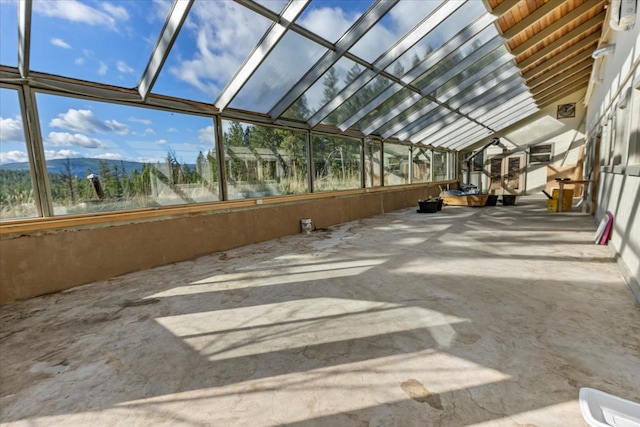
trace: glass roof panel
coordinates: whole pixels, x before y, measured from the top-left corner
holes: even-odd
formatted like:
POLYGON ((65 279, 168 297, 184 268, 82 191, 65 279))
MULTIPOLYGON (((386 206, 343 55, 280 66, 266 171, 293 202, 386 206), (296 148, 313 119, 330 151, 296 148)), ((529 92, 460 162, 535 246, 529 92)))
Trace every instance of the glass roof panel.
POLYGON ((519 75, 515 75, 500 84, 492 88, 488 92, 477 94, 478 93, 469 92, 468 100, 457 102, 453 105, 457 106, 464 113, 483 109, 492 102, 505 102, 515 95, 527 89, 519 75))
POLYGON ((448 100, 447 104, 453 108, 459 109, 465 113, 472 111, 479 107, 488 103, 499 96, 506 93, 510 96, 509 90, 518 89, 525 86, 522 83, 522 78, 517 74, 515 74, 493 86, 478 85, 456 95, 448 100))
MULTIPOLYGON (((412 83, 421 89, 426 87, 435 80, 440 78, 447 73, 467 62, 466 59, 481 48, 488 42, 496 36, 497 32, 494 26, 489 26, 469 40, 458 47, 456 50, 434 65, 426 61, 421 65, 428 70, 412 83)), ((459 72, 463 71, 467 67, 463 67, 459 72)))
MULTIPOLYGON (((317 111, 337 95, 346 85, 350 80, 349 70, 354 70, 358 67, 356 63, 348 59, 343 57, 335 64, 311 87, 303 94, 304 102, 299 100, 290 107, 283 115, 285 117, 307 120, 317 111), (306 103, 307 108, 300 108, 300 102, 306 103)), ((330 123, 338 123, 335 114, 324 120, 330 123)))
MULTIPOLYGON (((296 22, 296 23, 333 43, 337 42, 340 38, 351 25, 366 12, 373 2, 372 0, 351 0, 347 2, 338 2, 334 0, 314 0, 303 12, 296 22)), ((264 0, 267 3, 271 0, 264 0)))
POLYGON ((508 100, 501 103, 495 103, 489 111, 476 111, 469 113, 469 116, 481 122, 487 122, 515 108, 520 108, 533 102, 532 95, 528 92, 525 91, 519 94, 515 94, 508 100))
POLYGON ((382 19, 349 50, 349 52, 369 62, 373 62, 383 53, 424 18, 436 9, 443 2, 431 0, 424 0, 420 1, 408 1, 400 2, 395 6, 382 19))
MULTIPOLYGON (((360 89, 337 109, 321 122, 324 123, 336 124, 330 120, 336 120, 338 124, 351 116, 361 108, 368 103, 382 92, 394 83, 390 80, 382 76, 378 76, 360 89)), ((356 65, 349 72, 347 76, 347 81, 350 81, 359 75, 362 70, 360 66, 356 65)), ((354 125, 355 130, 360 126, 354 125)), ((379 115, 381 110, 377 110, 379 115)))
POLYGON ((18 40, 17 2, 0 1, 0 28, 2 28, 2 37, 0 37, 0 64, 17 67, 18 57, 17 50, 18 40))
POLYGON ((461 140, 471 135, 485 135, 489 130, 473 122, 468 122, 462 126, 460 126, 456 123, 453 125, 445 127, 434 133, 429 136, 431 143, 440 146, 445 146, 456 140, 461 140))
POLYGON ((374 131, 374 133, 379 134, 386 138, 393 136, 398 131, 403 129, 415 120, 438 106, 439 105, 426 98, 422 98, 421 100, 386 123, 374 131))
MULTIPOLYGON (((447 134, 443 135, 438 132, 448 126, 444 123, 439 121, 410 138, 415 139, 419 139, 421 142, 435 146, 440 146, 445 144, 450 139, 450 135, 447 134)), ((469 128, 473 126, 473 122, 470 121, 463 117, 459 116, 454 120, 456 127, 461 127, 469 128)), ((451 120, 447 120, 447 122, 451 122, 451 120)))
POLYGON ((427 55, 440 47, 463 28, 470 24, 481 15, 486 12, 482 2, 474 1, 466 3, 449 16, 446 20, 441 23, 395 61, 384 70, 400 78, 404 73, 417 65, 426 58, 427 55))
MULTIPOLYGON (((509 62, 505 65, 503 58, 512 58, 505 47, 501 46, 476 62, 469 67, 458 74, 436 89, 432 94, 436 96, 439 94, 445 93, 449 90, 476 81, 478 77, 482 77, 490 71, 499 69, 504 70, 508 69, 512 70, 514 75, 518 70, 513 62, 509 62)), ((488 86, 483 89, 488 89, 488 86)))
POLYGON ((506 128, 517 122, 526 118, 535 113, 539 110, 536 105, 531 105, 527 107, 513 115, 511 115, 494 124, 493 127, 498 131, 506 128))
POLYGON ((474 109, 468 111, 469 116, 475 117, 486 116, 489 112, 492 117, 494 114, 494 110, 499 108, 507 103, 516 97, 522 94, 529 94, 526 87, 523 86, 511 91, 505 96, 490 99, 481 106, 474 109))
POLYGON ((216 2, 213 8, 209 0, 196 0, 183 27, 178 36, 152 90, 155 93, 210 103, 215 100, 246 58, 253 50, 273 22, 232 1, 216 2))
POLYGON ((401 131, 396 134, 399 139, 415 141, 424 139, 425 136, 442 128, 452 123, 461 121, 462 120, 466 121, 466 119, 458 114, 444 108, 440 108, 433 111, 426 116, 406 127, 401 131), (427 133, 426 129, 430 129, 427 133))
POLYGON ((288 2, 288 0, 254 0, 255 2, 272 11, 278 14, 280 14, 288 2))
POLYGON ((525 112, 534 109, 538 109, 532 99, 527 99, 517 104, 517 108, 509 109, 504 110, 486 119, 487 124, 492 127, 499 127, 501 124, 510 120, 517 116, 521 116, 525 112))
POLYGON ((279 42, 230 104, 232 108, 248 110, 263 113, 267 113, 276 103, 311 68, 326 51, 324 47, 290 31, 279 42))
POLYGON ((31 50, 31 68, 38 71, 124 87, 135 87, 138 83, 157 41, 166 19, 170 4, 134 1, 107 2, 92 0, 69 0, 63 1, 37 0, 33 2, 32 17, 31 50))
POLYGON ((450 98, 458 94, 463 91, 473 91, 480 90, 485 91, 489 88, 495 85, 514 74, 518 74, 518 68, 514 67, 510 56, 501 58, 493 64, 498 67, 490 72, 486 69, 481 70, 465 80, 455 84, 455 77, 436 89, 432 94, 441 101, 445 102, 450 98))

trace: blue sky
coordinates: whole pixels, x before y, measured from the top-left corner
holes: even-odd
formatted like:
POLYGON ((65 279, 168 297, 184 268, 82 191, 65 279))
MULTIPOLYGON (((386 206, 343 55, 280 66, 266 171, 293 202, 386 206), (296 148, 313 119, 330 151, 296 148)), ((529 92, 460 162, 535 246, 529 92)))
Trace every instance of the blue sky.
MULTIPOLYGON (((68 0, 33 0, 30 65, 32 70, 130 88, 137 86, 161 31, 171 4, 169 0, 114 0, 110 1, 68 0)), ((186 162, 192 162, 198 152, 213 149, 213 120, 208 118, 42 94, 37 94, 41 130, 47 158, 90 157, 145 161, 162 160, 170 147, 186 162)), ((213 103, 225 86, 271 25, 270 21, 232 1, 196 0, 152 92, 205 102, 213 103)), ((265 63, 256 73, 259 79, 250 80, 232 105, 264 112, 272 107, 283 87, 301 75, 323 51, 298 48, 304 42, 300 36, 289 35, 282 41, 288 49, 280 49, 278 57, 265 63), (272 98, 252 100, 256 87, 269 86, 268 92, 272 98), (278 64, 290 78, 265 78, 274 74, 269 62, 278 64)), ((426 11, 441 2, 425 1, 407 1, 401 3, 369 34, 354 47, 354 51, 371 61, 400 36, 408 31, 426 11)), ((334 1, 314 0, 298 19, 299 24, 330 39, 343 32, 371 5, 371 0, 334 1)), ((0 103, 0 164, 27 160, 16 91, 2 88, 0 103)), ((0 19, 1 29, 0 64, 17 66, 17 3, 13 0, 0 0, 0 19)), ((306 94, 311 107, 319 108, 322 88, 318 85, 306 94)), ((261 4, 278 13, 286 0, 260 0, 261 4)), ((344 76, 348 70, 338 67, 339 76, 344 76)))

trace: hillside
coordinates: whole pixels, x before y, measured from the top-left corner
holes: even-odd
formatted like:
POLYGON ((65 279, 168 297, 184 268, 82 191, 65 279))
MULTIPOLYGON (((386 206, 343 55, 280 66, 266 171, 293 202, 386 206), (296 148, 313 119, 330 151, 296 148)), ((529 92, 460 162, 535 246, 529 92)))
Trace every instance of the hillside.
MULTIPOLYGON (((67 174, 66 162, 69 161, 71 169, 72 175, 85 178, 90 172, 98 174, 100 170, 100 161, 105 162, 111 170, 115 165, 119 168, 124 167, 127 173, 137 170, 138 172, 142 171, 144 164, 140 162, 113 160, 106 160, 90 158, 73 158, 69 159, 56 159, 47 161, 47 168, 50 173, 54 173, 67 174)), ((10 163, 0 165, 0 169, 20 171, 29 171, 29 162, 21 162, 19 163, 10 163)))

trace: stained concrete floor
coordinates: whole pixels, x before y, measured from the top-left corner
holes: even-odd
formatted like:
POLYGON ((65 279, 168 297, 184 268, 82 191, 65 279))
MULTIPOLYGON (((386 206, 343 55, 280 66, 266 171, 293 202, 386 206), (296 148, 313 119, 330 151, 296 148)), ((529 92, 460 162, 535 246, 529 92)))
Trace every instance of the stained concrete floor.
POLYGON ((69 291, 0 307, 1 421, 6 426, 561 426, 585 426, 578 404, 579 387, 592 387, 640 402, 640 310, 605 246, 593 245, 594 226, 592 216, 545 213, 544 200, 520 198, 517 206, 474 208, 445 207, 440 214, 423 214, 407 209, 301 235, 291 236, 80 287, 69 291))

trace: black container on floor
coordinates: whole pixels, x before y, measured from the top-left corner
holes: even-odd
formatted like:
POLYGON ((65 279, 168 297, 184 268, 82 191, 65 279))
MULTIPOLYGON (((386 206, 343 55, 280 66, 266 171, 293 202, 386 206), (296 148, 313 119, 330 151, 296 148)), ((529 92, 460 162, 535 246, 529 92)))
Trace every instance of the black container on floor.
POLYGON ((496 206, 498 198, 498 196, 496 195, 489 195, 485 204, 485 206, 496 206))
POLYGON ((502 198, 502 202, 504 206, 515 205, 516 200, 516 196, 514 195, 503 195, 502 198))
POLYGON ((438 205, 438 201, 429 201, 419 200, 418 202, 419 206, 419 210, 416 212, 423 213, 433 213, 437 212, 438 205))

